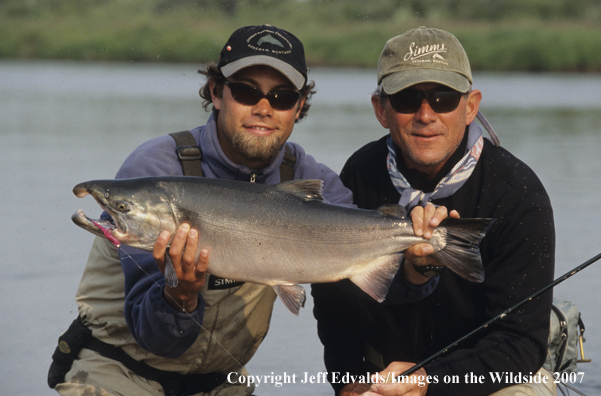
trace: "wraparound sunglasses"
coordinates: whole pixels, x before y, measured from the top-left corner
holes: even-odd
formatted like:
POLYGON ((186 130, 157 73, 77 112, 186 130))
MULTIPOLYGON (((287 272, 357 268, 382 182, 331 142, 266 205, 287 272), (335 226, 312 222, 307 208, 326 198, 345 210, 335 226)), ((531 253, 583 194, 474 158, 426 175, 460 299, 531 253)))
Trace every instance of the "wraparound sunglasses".
POLYGON ((247 84, 234 82, 225 79, 225 83, 229 88, 233 98, 239 103, 250 106, 256 105, 261 99, 266 98, 273 109, 278 110, 288 110, 293 108, 297 103, 301 96, 300 92, 289 90, 282 90, 265 93, 247 84))
POLYGON ((388 96, 392 108, 398 113, 409 114, 417 112, 421 106, 423 99, 427 100, 431 108, 437 113, 447 113, 453 111, 457 108, 462 96, 468 94, 449 89, 441 89, 429 91, 422 91, 411 89, 405 89, 394 94, 388 96))

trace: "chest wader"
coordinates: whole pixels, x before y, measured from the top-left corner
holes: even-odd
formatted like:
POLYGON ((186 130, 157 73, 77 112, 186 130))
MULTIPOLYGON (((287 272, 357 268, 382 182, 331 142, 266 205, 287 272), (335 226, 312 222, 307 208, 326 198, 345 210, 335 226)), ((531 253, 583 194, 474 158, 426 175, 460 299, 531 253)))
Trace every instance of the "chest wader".
MULTIPOLYGON (((92 331, 83 323, 82 318, 78 317, 58 340, 58 345, 53 354, 48 376, 48 384, 53 390, 57 384, 64 382, 65 375, 71 368, 73 362, 77 357, 82 348, 92 350, 105 357, 118 361, 137 375, 161 384, 166 396, 185 396, 209 392, 225 382, 228 375, 221 373, 193 374, 186 375, 157 369, 133 358, 120 348, 97 339, 92 336, 92 331)), ((170 134, 175 141, 177 146, 176 150, 185 176, 203 176, 201 165, 202 152, 189 130, 170 134)), ((284 158, 280 166, 280 182, 288 181, 293 179, 296 158, 286 144, 284 158)))

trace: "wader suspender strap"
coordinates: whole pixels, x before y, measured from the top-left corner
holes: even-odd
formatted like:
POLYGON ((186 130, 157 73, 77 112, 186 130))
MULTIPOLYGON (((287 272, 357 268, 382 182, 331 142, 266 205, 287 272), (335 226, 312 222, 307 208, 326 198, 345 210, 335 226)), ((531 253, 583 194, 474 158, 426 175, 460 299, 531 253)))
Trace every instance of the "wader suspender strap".
MULTIPOLYGON (((203 176, 201 165, 201 160, 202 154, 201 149, 196 143, 195 139, 190 131, 183 131, 168 134, 175 140, 177 146, 176 151, 182 166, 184 176, 203 176)), ((280 182, 293 180, 294 176, 294 169, 297 158, 286 144, 284 157, 280 166, 280 182)))
POLYGON ((293 180, 294 176, 294 169, 297 159, 295 155, 293 155, 290 148, 287 144, 285 147, 285 153, 281 164, 279 169, 280 171, 280 182, 288 181, 293 180))
POLYGON ((200 148, 196 143, 195 139, 190 131, 173 132, 169 134, 175 141, 177 146, 176 150, 185 176, 203 176, 201 165, 201 161, 202 153, 200 148))

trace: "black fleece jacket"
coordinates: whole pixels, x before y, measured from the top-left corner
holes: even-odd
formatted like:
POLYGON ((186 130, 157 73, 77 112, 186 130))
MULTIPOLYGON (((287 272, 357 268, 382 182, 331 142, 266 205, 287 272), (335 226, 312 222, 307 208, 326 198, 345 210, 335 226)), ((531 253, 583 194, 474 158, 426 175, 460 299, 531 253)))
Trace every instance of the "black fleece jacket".
MULTIPOLYGON (((427 298, 414 303, 378 303, 370 299, 346 292, 349 286, 342 283, 312 285, 315 304, 314 314, 318 322, 318 332, 325 349, 324 356, 327 370, 331 373, 364 375, 375 367, 364 361, 365 344, 369 343, 383 355, 385 366, 394 361, 419 362, 445 347, 552 281, 554 272, 555 235, 552 210, 549 198, 540 181, 531 169, 503 148, 494 146, 486 140, 483 152, 471 176, 453 196, 432 202, 458 211, 462 218, 492 218, 497 219, 482 241, 480 248, 485 270, 484 283, 470 283, 448 270, 441 273, 437 288, 427 298)), ((428 395, 488 395, 512 383, 493 381, 494 373, 535 374, 545 361, 552 293, 547 292, 424 367, 434 382, 429 384, 428 395), (466 374, 484 378, 483 383, 471 383, 466 374), (445 379, 459 381, 446 385, 445 379)), ((360 208, 373 209, 385 204, 398 203, 400 196, 392 184, 386 166, 386 137, 366 145, 351 156, 340 175, 343 183, 353 191, 355 204, 360 208)), ((331 384, 337 392, 346 384, 339 382, 331 384)), ((412 184, 418 175, 405 175, 412 184)))

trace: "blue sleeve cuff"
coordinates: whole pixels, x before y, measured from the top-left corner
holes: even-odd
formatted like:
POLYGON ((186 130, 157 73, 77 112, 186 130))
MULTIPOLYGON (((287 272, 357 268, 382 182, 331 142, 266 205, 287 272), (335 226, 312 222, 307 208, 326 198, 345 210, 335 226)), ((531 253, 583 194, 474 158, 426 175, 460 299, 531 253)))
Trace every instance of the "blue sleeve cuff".
POLYGON ((205 307, 203 298, 199 293, 198 308, 192 312, 181 312, 171 306, 164 296, 164 278, 151 254, 140 250, 122 246, 120 250, 121 263, 125 277, 125 299, 124 314, 128 327, 138 344, 156 355, 174 358, 182 355, 196 340, 200 332, 205 307))

